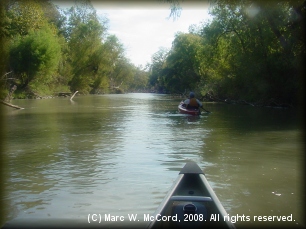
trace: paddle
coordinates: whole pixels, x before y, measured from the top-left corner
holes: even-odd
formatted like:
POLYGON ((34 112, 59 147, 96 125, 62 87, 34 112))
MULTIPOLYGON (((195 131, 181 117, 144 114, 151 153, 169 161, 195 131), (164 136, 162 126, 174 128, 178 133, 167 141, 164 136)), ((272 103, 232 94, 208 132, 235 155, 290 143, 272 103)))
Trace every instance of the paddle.
POLYGON ((210 113, 211 113, 211 112, 207 110, 202 107, 201 107, 205 112, 210 113))

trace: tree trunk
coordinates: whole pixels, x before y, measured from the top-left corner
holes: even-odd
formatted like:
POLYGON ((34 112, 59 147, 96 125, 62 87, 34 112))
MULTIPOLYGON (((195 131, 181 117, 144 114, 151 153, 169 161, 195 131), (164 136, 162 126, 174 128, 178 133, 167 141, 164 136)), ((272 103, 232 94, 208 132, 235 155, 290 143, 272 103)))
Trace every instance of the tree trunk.
POLYGON ((17 88, 17 86, 15 85, 12 87, 11 88, 8 94, 4 100, 6 102, 10 102, 12 98, 12 96, 14 92, 17 88))

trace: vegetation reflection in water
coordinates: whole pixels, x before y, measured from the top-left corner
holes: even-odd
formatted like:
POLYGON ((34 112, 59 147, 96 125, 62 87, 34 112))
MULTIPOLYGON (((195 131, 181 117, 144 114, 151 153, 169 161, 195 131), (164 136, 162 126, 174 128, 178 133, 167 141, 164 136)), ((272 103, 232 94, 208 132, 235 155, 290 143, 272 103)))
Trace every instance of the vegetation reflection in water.
MULTIPOLYGON (((300 200, 301 159, 302 145, 296 113, 288 109, 275 109, 208 103, 204 104, 211 113, 192 118, 177 113, 177 106, 180 100, 166 95, 144 94, 126 94, 122 95, 76 96, 73 103, 66 99, 32 100, 16 100, 15 103, 26 108, 20 111, 12 111, 9 107, 5 111, 6 120, 5 159, 5 205, 7 209, 6 220, 29 218, 65 218, 84 219, 90 213, 126 215, 131 214, 152 214, 176 178, 179 171, 187 161, 192 160, 198 163, 205 173, 220 200, 230 215, 280 215, 287 216, 292 214, 297 223, 301 220, 302 208, 300 200)), ((244 223, 237 222, 236 227, 244 223)))

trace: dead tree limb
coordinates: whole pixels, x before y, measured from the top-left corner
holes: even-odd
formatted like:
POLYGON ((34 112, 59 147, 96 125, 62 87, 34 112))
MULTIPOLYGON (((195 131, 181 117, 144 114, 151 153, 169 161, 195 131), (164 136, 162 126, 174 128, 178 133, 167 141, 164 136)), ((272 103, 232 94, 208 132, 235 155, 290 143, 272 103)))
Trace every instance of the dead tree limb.
POLYGON ((79 92, 77 91, 71 96, 70 100, 72 100, 74 96, 79 92))
POLYGON ((6 73, 1 77, 3 77, 13 72, 11 71, 6 73))
POLYGON ((18 106, 5 102, 1 100, 0 99, 0 103, 1 103, 10 107, 17 109, 25 109, 23 108, 18 106))
POLYGON ((12 98, 12 96, 14 92, 17 88, 17 86, 15 85, 12 87, 11 88, 8 94, 4 100, 6 102, 10 102, 12 98))

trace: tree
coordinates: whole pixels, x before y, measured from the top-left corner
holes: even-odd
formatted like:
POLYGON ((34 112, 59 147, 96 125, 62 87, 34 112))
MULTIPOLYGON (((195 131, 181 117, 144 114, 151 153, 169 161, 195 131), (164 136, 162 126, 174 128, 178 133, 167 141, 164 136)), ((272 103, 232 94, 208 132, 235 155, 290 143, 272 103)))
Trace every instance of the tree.
POLYGON ((13 70, 19 81, 19 85, 21 89, 23 89, 34 84, 43 85, 47 84, 51 82, 53 73, 57 70, 58 65, 61 55, 61 50, 57 38, 48 27, 44 27, 39 30, 35 31, 30 31, 27 35, 22 37, 18 37, 14 43, 10 51, 10 64, 13 70))
POLYGON ((143 69, 136 67, 138 68, 134 68, 134 76, 132 81, 129 87, 129 89, 130 91, 143 92, 147 91, 148 87, 149 73, 147 72, 143 69))
POLYGON ((300 30, 291 28, 301 28, 301 18, 304 18, 303 14, 298 14, 295 12, 302 12, 298 2, 296 5, 291 2, 274 2, 234 1, 221 0, 214 1, 215 5, 210 11, 214 18, 212 22, 203 26, 199 33, 203 40, 203 58, 201 69, 205 69, 205 74, 201 77, 201 81, 206 87, 205 91, 211 91, 216 95, 224 98, 229 97, 233 99, 245 99, 251 101, 262 101, 271 99, 271 98, 289 103, 293 102, 296 95, 298 78, 296 73, 298 60, 304 46, 303 40, 294 35, 300 30))
MULTIPOLYGON (((15 79, 15 82, 18 86, 18 93, 26 90, 39 94, 43 91, 50 93, 60 90, 77 90, 84 94, 106 92, 110 84, 116 87, 121 86, 125 89, 139 87, 134 84, 135 74, 139 73, 124 55, 124 51, 123 46, 115 35, 107 35, 107 28, 108 18, 99 18, 89 0, 81 0, 75 1, 75 5, 67 10, 61 10, 47 0, 31 0, 27 1, 13 0, 3 0, 1 6, 1 16, 3 13, 3 20, 1 20, 0 36, 5 37, 2 40, 6 42, 3 48, 1 65, 7 70, 1 75, 1 81, 6 82, 7 90, 9 85, 7 80, 8 72, 14 74, 10 79, 15 79)), ((5 96, 5 89, 0 92, 5 96)))
POLYGON ((6 90, 7 76, 9 72, 7 66, 8 66, 9 52, 9 48, 8 50, 9 44, 9 33, 8 26, 10 22, 10 20, 7 16, 5 9, 6 5, 7 7, 8 1, 6 0, 0 2, 0 16, 1 20, 0 21, 0 51, 1 55, 0 62, 0 99, 5 98, 6 94, 7 94, 6 90))
POLYGON ((13 36, 18 35, 22 35, 22 36, 26 35, 32 30, 37 30, 45 26, 46 21, 42 7, 39 1, 33 0, 30 0, 26 1, 10 1, 8 5, 7 16, 9 18, 10 22, 9 27, 10 35, 13 36))
MULTIPOLYGON (((305 36, 304 32, 305 10, 304 0, 278 2, 216 0, 211 2, 211 8, 210 13, 213 17, 212 22, 204 24, 200 27, 190 27, 190 34, 202 37, 198 49, 202 53, 196 53, 198 57, 189 62, 185 56, 192 57, 187 48, 182 39, 177 45, 176 40, 167 59, 167 66, 163 69, 165 82, 173 89, 183 89, 182 84, 192 86, 185 76, 187 66, 196 66, 194 73, 200 77, 192 81, 197 82, 202 94, 211 93, 220 98, 242 99, 254 102, 274 100, 289 104, 296 104, 299 85, 298 73, 301 69, 299 66, 305 55, 305 36), (178 55, 173 54, 181 49, 186 51, 178 55)), ((172 9, 171 13, 181 10, 177 7, 178 1, 167 0, 168 2, 177 4, 172 9)))
POLYGON ((127 89, 131 84, 133 80, 134 72, 134 67, 129 61, 127 58, 119 58, 116 62, 113 70, 110 76, 110 85, 111 89, 119 89, 119 88, 123 89, 127 89))
POLYGON ((149 83, 152 88, 153 86, 153 90, 157 90, 157 91, 161 92, 164 90, 164 86, 165 86, 162 81, 162 72, 169 50, 163 47, 160 47, 158 51, 151 56, 152 63, 149 68, 150 68, 149 83))
POLYGON ((68 16, 68 20, 66 29, 67 33, 68 48, 69 63, 72 69, 72 78, 70 82, 71 89, 80 91, 82 93, 90 93, 93 89, 97 89, 103 81, 101 74, 100 76, 103 66, 103 60, 104 50, 102 41, 106 31, 106 26, 100 23, 95 11, 91 4, 87 1, 81 1, 75 6, 70 8, 66 13, 68 16))
POLYGON ((163 69, 163 75, 165 84, 167 89, 171 92, 183 93, 186 90, 193 90, 197 89, 197 85, 199 82, 201 74, 200 66, 201 60, 201 42, 202 40, 200 36, 193 34, 188 34, 178 33, 173 42, 172 48, 168 56, 167 56, 165 65, 163 69))

